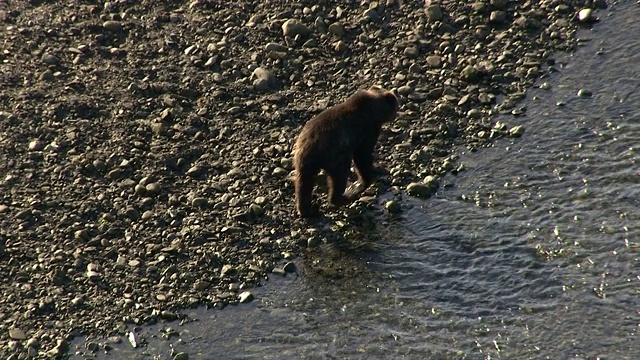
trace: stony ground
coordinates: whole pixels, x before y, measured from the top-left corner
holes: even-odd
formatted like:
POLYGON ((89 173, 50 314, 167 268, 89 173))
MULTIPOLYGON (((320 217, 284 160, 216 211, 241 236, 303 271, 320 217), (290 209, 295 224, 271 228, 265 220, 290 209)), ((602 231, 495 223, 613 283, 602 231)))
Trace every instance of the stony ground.
MULTIPOLYGON (((63 357, 71 337, 81 334, 93 336, 124 335, 133 325, 180 318, 180 309, 197 305, 218 306, 251 300, 250 288, 290 269, 288 260, 319 244, 366 239, 371 220, 403 215, 403 194, 428 195, 440 175, 461 170, 456 163, 459 145, 474 150, 503 135, 520 136, 522 128, 492 123, 492 113, 527 114, 516 102, 557 67, 550 56, 556 51, 571 51, 575 44, 576 14, 583 8, 601 9, 605 3, 578 0, 378 1, 175 1, 143 0, 90 1, 0 0, 1 51, 0 60, 0 354, 4 358, 63 357), (323 205, 324 216, 309 223, 294 217, 291 182, 291 146, 302 124, 321 110, 374 83, 395 90, 403 102, 398 120, 384 128, 378 149, 379 164, 388 171, 362 199, 349 208, 336 210, 323 205), (383 193, 394 199, 383 203, 378 196, 383 193)), ((326 274, 340 277, 341 267, 335 263, 326 274)))

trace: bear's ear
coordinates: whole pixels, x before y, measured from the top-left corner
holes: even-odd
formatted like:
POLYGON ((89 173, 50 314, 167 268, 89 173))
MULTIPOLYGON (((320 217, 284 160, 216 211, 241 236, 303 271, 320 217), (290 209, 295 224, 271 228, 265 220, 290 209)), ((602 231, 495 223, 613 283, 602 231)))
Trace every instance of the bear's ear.
POLYGON ((391 107, 396 110, 399 108, 399 104, 398 100, 396 96, 393 92, 390 91, 386 91, 384 94, 384 98, 391 107))

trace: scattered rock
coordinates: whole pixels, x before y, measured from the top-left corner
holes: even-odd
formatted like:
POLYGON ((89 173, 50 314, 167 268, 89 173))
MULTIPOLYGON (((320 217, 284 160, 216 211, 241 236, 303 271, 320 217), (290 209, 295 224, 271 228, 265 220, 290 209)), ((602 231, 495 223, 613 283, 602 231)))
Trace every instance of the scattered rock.
POLYGON ((246 303, 252 301, 254 298, 254 296, 251 292, 247 291, 246 291, 239 294, 239 302, 242 303, 246 303))
POLYGON ((12 328, 10 329, 9 330, 9 336, 12 340, 16 340, 20 341, 28 339, 27 338, 26 334, 21 330, 20 329, 12 328))
POLYGON ((399 202, 395 200, 390 200, 385 203, 385 208, 388 212, 392 214, 396 214, 400 212, 401 210, 401 206, 399 202))
POLYGON ((509 130, 509 135, 512 137, 519 137, 523 135, 525 131, 524 127, 522 125, 518 125, 513 127, 509 130))
POLYGON ((590 91, 585 89, 581 89, 577 92, 577 96, 582 97, 590 97, 594 94, 590 91))
POLYGON ((112 20, 108 20, 110 21, 105 21, 103 24, 103 28, 109 31, 115 32, 120 31, 123 29, 121 22, 112 20))
POLYGON ((427 176, 422 183, 415 182, 411 183, 407 187, 407 194, 417 197, 426 198, 430 197, 438 188, 439 182, 437 178, 433 176, 427 176))
POLYGON ((427 16, 429 22, 441 21, 444 17, 442 11, 442 10, 439 5, 431 5, 426 8, 426 12, 427 16))
POLYGON ((52 65, 59 65, 61 61, 58 57, 52 54, 47 52, 42 55, 42 60, 45 64, 52 65))
POLYGON ((252 76, 255 80, 254 79, 253 85, 256 90, 265 91, 273 89, 277 86, 277 80, 272 72, 262 67, 258 67, 253 71, 252 76))
POLYGON ((307 36, 311 31, 309 28, 296 19, 289 19, 282 24, 283 35, 287 37, 294 38, 297 36, 307 36))
POLYGON ((343 38, 345 34, 345 32, 344 27, 339 23, 335 22, 328 26, 328 32, 334 35, 339 38, 343 38))

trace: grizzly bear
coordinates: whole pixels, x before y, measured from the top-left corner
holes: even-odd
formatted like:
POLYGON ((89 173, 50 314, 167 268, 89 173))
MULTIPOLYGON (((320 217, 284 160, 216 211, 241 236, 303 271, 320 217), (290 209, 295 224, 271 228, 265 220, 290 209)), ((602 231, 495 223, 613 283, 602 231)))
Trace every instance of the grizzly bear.
POLYGON ((314 216, 318 208, 313 206, 312 195, 316 175, 323 169, 327 175, 328 197, 331 204, 338 206, 346 204, 370 185, 374 181, 373 153, 383 124, 392 120, 396 117, 399 106, 398 101, 394 93, 373 85, 370 89, 357 91, 343 102, 325 110, 307 122, 303 127, 294 146, 294 165, 296 172, 294 180, 297 212, 302 218, 314 216), (352 160, 357 171, 358 181, 357 193, 346 196, 345 192, 352 160))

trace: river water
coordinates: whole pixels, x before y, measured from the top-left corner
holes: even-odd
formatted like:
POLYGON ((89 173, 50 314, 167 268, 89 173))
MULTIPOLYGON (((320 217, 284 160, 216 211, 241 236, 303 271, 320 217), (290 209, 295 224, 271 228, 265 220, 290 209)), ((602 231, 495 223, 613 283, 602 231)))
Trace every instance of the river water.
POLYGON ((590 359, 640 359, 640 213, 638 189, 640 179, 640 4, 623 0, 600 14, 604 19, 592 30, 580 30, 579 37, 588 40, 575 56, 557 55, 559 73, 545 80, 551 88, 528 90, 525 116, 495 118, 511 125, 522 124, 527 128, 523 138, 499 140, 494 147, 460 156, 466 171, 446 177, 437 195, 426 201, 407 199, 414 207, 404 212, 400 221, 381 221, 381 235, 372 250, 350 251, 340 255, 349 276, 334 278, 305 270, 311 262, 322 261, 321 256, 307 256, 298 262, 299 275, 271 279, 265 286, 255 290, 256 299, 251 304, 191 313, 202 321, 186 325, 164 324, 179 330, 181 336, 166 340, 159 338, 160 325, 142 330, 150 345, 137 351, 124 344, 115 346, 107 358, 170 359, 171 348, 189 353, 190 359, 590 359), (577 97, 579 88, 593 92, 592 97, 577 97))

